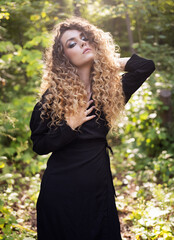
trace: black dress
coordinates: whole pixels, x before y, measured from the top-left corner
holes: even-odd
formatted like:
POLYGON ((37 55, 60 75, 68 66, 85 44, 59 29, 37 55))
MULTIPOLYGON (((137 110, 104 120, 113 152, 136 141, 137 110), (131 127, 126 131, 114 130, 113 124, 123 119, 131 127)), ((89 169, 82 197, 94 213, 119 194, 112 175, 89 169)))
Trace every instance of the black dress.
MULTIPOLYGON (((108 149, 109 147, 106 140, 106 136, 109 130, 103 112, 99 121, 100 125, 96 123, 94 118, 82 124, 80 132, 72 130, 65 122, 55 130, 49 129, 47 125, 50 120, 41 121, 40 116, 39 104, 37 103, 33 111, 30 124, 32 133, 31 138, 33 142, 33 150, 40 155, 45 154, 52 153, 47 163, 47 167, 42 178, 41 188, 37 203, 37 222, 38 240, 121 240, 120 227, 115 201, 115 190, 113 184, 108 149)), ((133 54, 126 64, 125 69, 126 73, 122 76, 123 89, 126 97, 126 103, 132 95, 155 69, 153 61, 142 58, 135 54, 133 54)), ((91 114, 94 114, 94 109, 91 114)))

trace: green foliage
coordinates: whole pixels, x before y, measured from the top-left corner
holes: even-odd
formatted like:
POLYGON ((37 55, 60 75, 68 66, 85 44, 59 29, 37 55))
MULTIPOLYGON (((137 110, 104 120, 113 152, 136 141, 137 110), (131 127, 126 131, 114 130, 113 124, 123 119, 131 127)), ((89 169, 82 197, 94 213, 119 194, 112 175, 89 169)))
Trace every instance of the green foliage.
MULTIPOLYGON (((174 240, 174 224, 173 226, 174 218, 173 219, 174 214, 173 203, 174 199, 173 188, 173 184, 168 187, 166 183, 158 184, 154 175, 154 170, 146 170, 140 171, 134 170, 134 166, 137 164, 134 158, 128 158, 127 148, 122 145, 113 148, 114 152, 114 157, 111 157, 111 166, 114 179, 114 183, 116 190, 117 196, 116 200, 117 208, 121 217, 124 213, 124 219, 122 219, 122 225, 129 229, 130 236, 129 237, 131 239, 140 239, 138 240, 147 239, 169 239, 174 240)), ((123 237, 128 236, 127 233, 122 232, 123 239, 128 239, 123 237)))
POLYGON ((1 191, 0 198, 1 199, 0 206, 0 227, 5 238, 0 238, 0 239, 24 239, 24 236, 34 236, 36 235, 35 231, 31 230, 31 226, 28 226, 28 221, 31 221, 30 214, 24 214, 25 211, 31 212, 35 205, 39 190, 40 176, 39 172, 45 168, 45 160, 44 156, 36 158, 36 155, 32 152, 30 139, 29 121, 35 100, 34 96, 23 96, 22 98, 13 98, 12 104, 6 103, 0 104, 1 108, 0 121, 0 172, 1 172, 0 181, 2 184, 0 187, 1 191), (18 236, 20 232, 20 238, 18 236))
MULTIPOLYGON (((157 71, 152 78, 148 81, 136 92, 129 102, 126 107, 127 118, 124 131, 123 136, 121 137, 123 145, 127 146, 128 158, 136 159, 135 171, 144 171, 149 169, 153 171, 157 179, 156 181, 160 183, 161 182, 172 184, 173 173, 174 165, 173 158, 174 160, 174 135, 172 130, 173 128, 173 122, 164 123, 162 117, 163 113, 168 109, 164 103, 160 100, 159 95, 160 90, 165 89, 169 89, 173 86, 172 82, 168 80, 163 78, 164 75, 157 71)), ((172 96, 172 103, 173 101, 173 94, 172 96)), ((169 70, 172 72, 172 69, 169 70)))
POLYGON ((0 64, 1 76, 1 80, 3 83, 3 87, 0 91, 0 98, 4 101, 8 101, 16 95, 20 95, 32 93, 35 87, 39 86, 43 65, 42 58, 43 50, 50 44, 50 36, 49 32, 57 21, 59 21, 63 18, 67 17, 71 12, 71 2, 66 1, 66 7, 63 12, 58 3, 46 1, 24 1, 20 0, 15 2, 7 1, 2 1, 1 10, 5 13, 0 17, 1 23, 0 33, 1 37, 1 44, 0 48, 1 58, 0 64))
POLYGON ((173 207, 172 203, 174 199, 174 195, 166 189, 160 185, 156 185, 151 183, 145 183, 137 193, 137 197, 138 205, 136 201, 134 207, 133 205, 134 211, 128 215, 125 221, 133 221, 134 225, 132 231, 136 232, 136 239, 169 239, 173 240, 174 233, 173 230, 173 207), (149 195, 151 196, 150 201, 146 201, 143 205, 143 199, 145 199, 144 192, 150 191, 149 195), (144 187, 145 191, 141 191, 144 187))
POLYGON ((0 228, 2 231, 2 235, 0 235, 0 239, 17 239, 22 240, 26 237, 30 237, 30 239, 35 239, 36 235, 36 232, 32 230, 28 222, 32 222, 32 210, 36 204, 36 200, 38 196, 39 186, 39 174, 36 174, 35 177, 30 178, 28 177, 24 177, 20 174, 13 174, 7 173, 0 177, 1 183, 3 181, 4 185, 3 193, 0 194, 0 228), (24 213, 28 212, 28 214, 24 213))

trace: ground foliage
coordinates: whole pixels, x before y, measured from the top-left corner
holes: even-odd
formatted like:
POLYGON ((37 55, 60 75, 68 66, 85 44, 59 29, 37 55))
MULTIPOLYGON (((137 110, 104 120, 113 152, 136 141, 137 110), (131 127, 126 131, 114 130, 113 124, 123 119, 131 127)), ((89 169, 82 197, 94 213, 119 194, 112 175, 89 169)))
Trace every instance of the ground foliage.
POLYGON ((113 34, 115 42, 120 45, 122 57, 130 56, 127 30, 126 25, 126 12, 129 16, 133 38, 133 47, 137 53, 144 57, 153 59, 156 65, 156 71, 138 91, 126 106, 126 118, 120 125, 119 136, 109 134, 108 139, 114 151, 114 156, 111 156, 111 163, 113 179, 117 194, 116 201, 121 222, 121 227, 123 239, 163 239, 170 240, 174 239, 174 157, 174 143, 173 122, 164 122, 162 116, 166 114, 169 109, 159 98, 160 91, 165 88, 171 91, 171 105, 173 105, 173 98, 174 72, 173 65, 174 53, 173 32, 174 4, 172 0, 163 1, 147 0, 138 1, 134 0, 98 0, 94 1, 88 0, 80 1, 64 0, 58 1, 15 0, 1 0, 0 10, 0 87, 0 227, 0 239, 8 240, 23 239, 36 239, 36 219, 35 206, 39 190, 41 176, 46 166, 48 156, 38 156, 32 150, 32 144, 30 138, 29 122, 32 110, 35 103, 41 78, 43 65, 43 53, 45 48, 49 43, 50 37, 49 32, 55 23, 71 15, 75 12, 86 18, 96 25, 113 34))

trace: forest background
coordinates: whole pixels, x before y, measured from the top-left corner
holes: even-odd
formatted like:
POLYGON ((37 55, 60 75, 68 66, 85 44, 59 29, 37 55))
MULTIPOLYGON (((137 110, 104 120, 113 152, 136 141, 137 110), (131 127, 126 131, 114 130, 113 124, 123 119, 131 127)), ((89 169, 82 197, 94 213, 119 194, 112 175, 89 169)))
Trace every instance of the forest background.
POLYGON ((116 44, 120 46, 121 57, 128 57, 134 52, 145 58, 151 59, 155 62, 156 70, 137 92, 133 96, 126 106, 126 116, 125 123, 120 125, 119 136, 109 134, 108 140, 114 151, 114 156, 110 156, 114 184, 117 194, 116 202, 119 214, 123 239, 163 239, 170 240, 174 239, 174 134, 173 112, 174 92, 174 0, 168 0, 58 0, 47 1, 25 0, 1 0, 0 5, 0 239, 8 240, 21 239, 29 240, 36 239, 36 217, 35 206, 39 190, 41 177, 46 166, 48 156, 39 156, 32 151, 32 144, 30 138, 29 122, 32 110, 35 104, 41 80, 43 64, 43 54, 50 41, 50 32, 55 24, 68 17, 76 15, 86 18, 92 23, 113 35, 116 44))

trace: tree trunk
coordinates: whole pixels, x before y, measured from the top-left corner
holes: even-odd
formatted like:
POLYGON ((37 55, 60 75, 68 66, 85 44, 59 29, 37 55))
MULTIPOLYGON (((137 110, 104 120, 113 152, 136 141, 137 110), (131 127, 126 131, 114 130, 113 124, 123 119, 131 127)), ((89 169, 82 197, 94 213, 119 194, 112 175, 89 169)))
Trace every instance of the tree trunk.
POLYGON ((78 17, 82 16, 81 15, 80 11, 80 7, 79 3, 75 0, 73 0, 74 11, 74 15, 78 17))
POLYGON ((159 97, 162 102, 163 102, 164 106, 166 106, 169 108, 167 109, 162 111, 161 116, 163 122, 163 126, 168 127, 170 126, 170 123, 172 123, 172 100, 171 98, 172 94, 170 90, 164 89, 160 91, 159 97))
POLYGON ((130 52, 133 53, 131 54, 135 53, 135 50, 133 48, 133 37, 132 33, 131 28, 130 18, 127 10, 127 5, 125 1, 124 2, 125 9, 126 23, 128 35, 129 43, 130 52))
POLYGON ((140 25, 138 14, 138 13, 137 11, 136 20, 136 24, 138 36, 139 46, 141 46, 141 39, 142 41, 141 32, 140 28, 141 30, 140 25))

